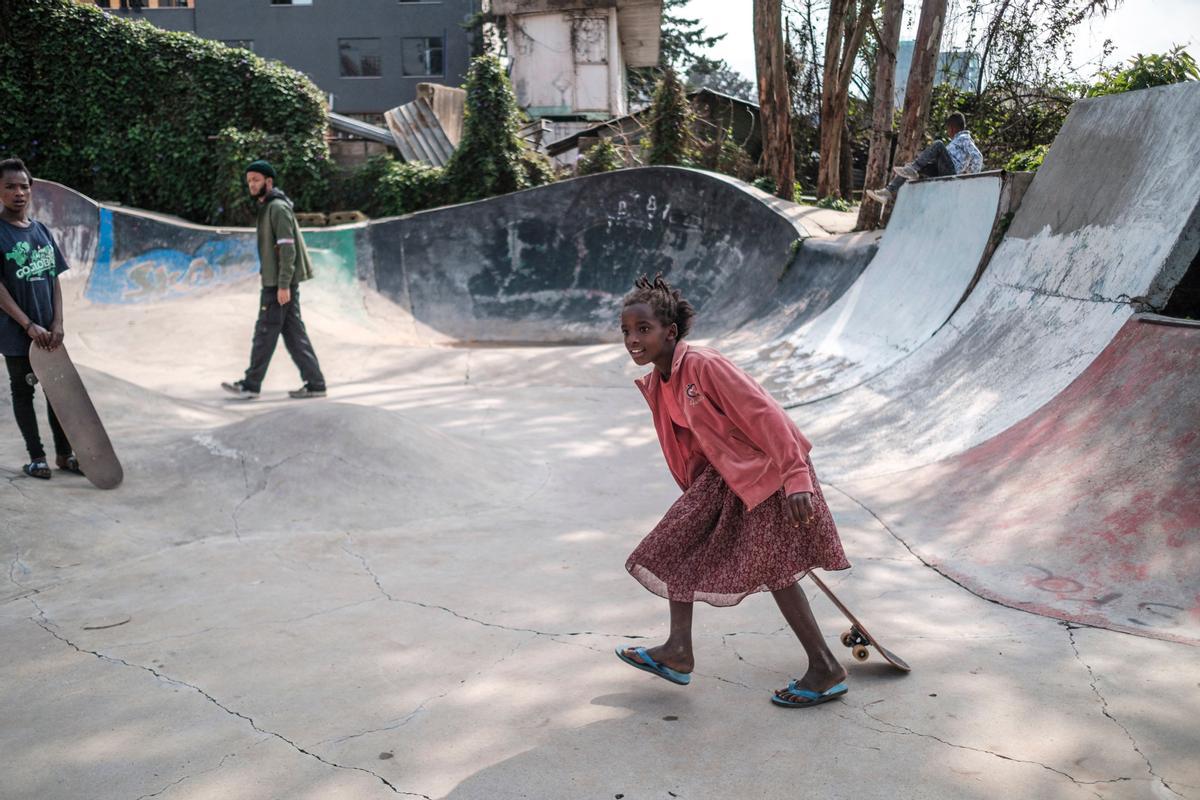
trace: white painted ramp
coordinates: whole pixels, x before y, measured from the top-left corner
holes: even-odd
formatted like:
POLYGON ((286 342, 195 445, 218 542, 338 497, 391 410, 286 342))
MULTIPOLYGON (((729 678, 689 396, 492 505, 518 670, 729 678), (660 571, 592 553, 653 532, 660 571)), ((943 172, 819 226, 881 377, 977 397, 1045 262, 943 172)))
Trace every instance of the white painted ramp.
POLYGON ((983 276, 961 308, 926 345, 867 383, 830 399, 795 409, 794 415, 811 440, 826 443, 816 457, 830 479, 891 474, 957 454, 996 435, 1033 413, 1065 388, 1104 350, 1133 312, 1136 297, 1160 305, 1196 253, 1200 190, 1200 138, 1194 134, 1194 120, 1200 119, 1200 86, 1193 82, 1076 103, 983 276))
POLYGON ((809 402, 842 392, 876 375, 924 344, 944 324, 966 293, 978 269, 991 236, 1001 197, 1002 177, 999 173, 966 178, 907 184, 898 195, 896 209, 873 260, 848 291, 820 315, 798 329, 759 346, 752 356, 744 352, 741 360, 786 405, 809 402))

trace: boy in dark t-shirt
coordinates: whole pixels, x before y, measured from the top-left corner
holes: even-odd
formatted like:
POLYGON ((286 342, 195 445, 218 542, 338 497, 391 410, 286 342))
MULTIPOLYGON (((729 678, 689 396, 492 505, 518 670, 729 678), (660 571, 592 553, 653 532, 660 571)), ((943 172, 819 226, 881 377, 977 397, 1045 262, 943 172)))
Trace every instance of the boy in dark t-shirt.
MULTIPOLYGON (((51 472, 40 436, 33 399, 32 369, 28 355, 31 342, 48 350, 55 350, 63 341, 62 297, 58 276, 69 268, 48 228, 28 216, 31 194, 31 174, 20 159, 0 160, 0 313, 0 352, 4 357, 10 379, 14 414, 30 457, 30 462, 23 467, 25 474, 49 480, 51 472)), ((53 410, 48 404, 49 420, 55 446, 57 467, 82 475, 78 462, 53 410)))

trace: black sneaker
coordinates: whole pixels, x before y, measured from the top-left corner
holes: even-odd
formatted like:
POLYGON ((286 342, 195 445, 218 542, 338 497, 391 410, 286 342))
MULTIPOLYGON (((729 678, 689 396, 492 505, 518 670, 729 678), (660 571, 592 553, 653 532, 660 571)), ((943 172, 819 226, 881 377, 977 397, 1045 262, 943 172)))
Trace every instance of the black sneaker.
POLYGON ((244 381, 239 381, 232 382, 222 382, 222 388, 234 395, 239 399, 247 400, 254 399, 259 397, 260 392, 256 390, 251 390, 246 387, 244 381))
POLYGON ((299 389, 289 391, 289 397, 296 399, 320 398, 326 396, 326 389, 324 386, 316 387, 310 384, 306 384, 299 389))

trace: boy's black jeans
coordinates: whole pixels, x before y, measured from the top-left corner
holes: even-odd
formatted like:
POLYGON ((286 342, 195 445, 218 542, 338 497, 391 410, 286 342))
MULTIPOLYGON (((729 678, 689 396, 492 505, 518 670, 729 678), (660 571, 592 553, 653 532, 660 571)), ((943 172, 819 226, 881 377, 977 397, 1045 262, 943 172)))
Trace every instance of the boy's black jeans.
POLYGON ((299 289, 295 285, 291 289, 291 301, 285 306, 279 305, 277 297, 277 287, 264 287, 261 294, 260 309, 254 332, 250 364, 245 374, 244 386, 247 390, 259 392, 281 333, 285 347, 298 368, 306 385, 313 390, 326 390, 325 381, 301 316, 299 289))
MULTIPOLYGON (((4 356, 10 379, 14 415, 32 462, 45 458, 46 454, 40 435, 34 403, 35 388, 26 377, 33 373, 29 358, 25 356, 4 356)), ((51 406, 47 403, 49 422, 53 437, 56 455, 65 456, 72 454, 72 448, 51 406)))
MULTIPOLYGON (((926 148, 916 157, 912 163, 914 167, 923 177, 934 177, 951 176, 957 174, 954 163, 943 141, 936 141, 926 148)), ((907 181, 902 176, 896 176, 888 185, 888 189, 894 194, 907 181)))

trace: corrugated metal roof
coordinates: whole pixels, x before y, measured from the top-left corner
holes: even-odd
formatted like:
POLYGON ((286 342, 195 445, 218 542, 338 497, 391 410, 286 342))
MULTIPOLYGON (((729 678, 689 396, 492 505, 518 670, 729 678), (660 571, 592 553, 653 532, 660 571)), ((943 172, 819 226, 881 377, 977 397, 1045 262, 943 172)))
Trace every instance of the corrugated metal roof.
POLYGON ((440 123, 427 102, 422 97, 412 102, 385 112, 385 117, 392 139, 405 161, 423 163, 441 167, 447 163, 454 149, 440 123))
POLYGON ((390 132, 386 129, 352 118, 332 112, 327 112, 327 118, 330 125, 334 129, 366 139, 378 142, 395 147, 395 142, 390 132))

